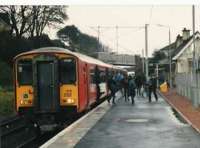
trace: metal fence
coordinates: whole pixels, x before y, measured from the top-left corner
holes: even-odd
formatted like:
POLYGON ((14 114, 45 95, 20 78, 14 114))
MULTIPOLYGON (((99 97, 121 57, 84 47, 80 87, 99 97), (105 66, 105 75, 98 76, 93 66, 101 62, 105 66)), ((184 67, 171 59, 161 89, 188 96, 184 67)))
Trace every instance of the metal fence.
POLYGON ((181 74, 176 74, 175 78, 175 82, 177 90, 177 92, 183 96, 187 97, 192 103, 195 107, 199 107, 200 105, 200 73, 179 73, 181 74))

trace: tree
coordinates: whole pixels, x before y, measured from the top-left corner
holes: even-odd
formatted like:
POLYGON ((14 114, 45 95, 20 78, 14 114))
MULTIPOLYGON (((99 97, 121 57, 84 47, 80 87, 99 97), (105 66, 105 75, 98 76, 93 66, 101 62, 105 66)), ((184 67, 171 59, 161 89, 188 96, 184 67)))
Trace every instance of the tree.
POLYGON ((159 61, 160 60, 164 59, 165 57, 166 59, 166 56, 164 52, 160 51, 154 51, 152 60, 154 63, 159 61))
POLYGON ((0 61, 0 69, 2 69, 0 77, 0 84, 1 88, 3 86, 12 86, 12 77, 11 72, 12 74, 12 69, 9 65, 4 62, 0 61))
POLYGON ((52 27, 50 26, 56 27, 57 24, 63 24, 65 19, 66 21, 68 18, 67 14, 66 13, 66 6, 32 6, 33 12, 32 21, 30 34, 32 35, 30 36, 34 36, 34 33, 37 37, 38 36, 42 35, 43 32, 46 26, 52 27))
POLYGON ((46 27, 55 27, 56 25, 64 23, 64 21, 68 19, 68 17, 66 13, 66 6, 25 6, 27 5, 19 6, 15 6, 11 5, 13 6, 0 6, 0 12, 8 14, 8 15, 10 22, 11 29, 11 33, 15 35, 19 38, 23 36, 33 37, 36 36, 40 36, 42 35, 45 28, 46 27))
POLYGON ((78 44, 79 44, 80 39, 80 35, 81 33, 78 29, 78 28, 73 25, 69 26, 66 26, 58 31, 57 34, 58 38, 65 42, 66 42, 71 46, 78 44))
POLYGON ((70 26, 66 26, 58 31, 57 34, 58 38, 62 40, 63 42, 67 42, 71 48, 72 49, 74 50, 74 48, 77 49, 79 49, 80 52, 87 54, 92 54, 94 52, 101 51, 103 50, 103 46, 102 44, 98 42, 97 38, 94 37, 87 34, 82 33, 76 26, 72 25, 70 26), (100 47, 100 49, 97 48, 100 47))

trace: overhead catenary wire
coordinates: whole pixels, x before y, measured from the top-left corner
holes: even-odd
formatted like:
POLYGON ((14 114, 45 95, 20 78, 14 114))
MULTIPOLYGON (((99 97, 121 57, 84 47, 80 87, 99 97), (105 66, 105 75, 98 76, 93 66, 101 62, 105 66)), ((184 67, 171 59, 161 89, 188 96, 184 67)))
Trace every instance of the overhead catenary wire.
MULTIPOLYGON (((134 54, 136 53, 132 50, 128 49, 122 45, 120 44, 117 45, 121 48, 119 49, 121 49, 125 51, 127 51, 131 53, 135 53, 134 54)), ((111 40, 115 40, 108 37, 105 37, 106 41, 109 42, 109 40, 111 44, 112 43, 114 42, 111 40)))
POLYGON ((119 40, 119 29, 135 29, 139 30, 144 29, 144 26, 117 26, 119 25, 113 26, 101 26, 97 25, 99 26, 90 26, 88 27, 96 31, 97 33, 98 31, 98 33, 97 37, 99 41, 100 39, 100 34, 102 34, 102 29, 115 29, 116 32, 115 35, 116 33, 115 38, 116 46, 115 44, 116 51, 118 54, 119 40))

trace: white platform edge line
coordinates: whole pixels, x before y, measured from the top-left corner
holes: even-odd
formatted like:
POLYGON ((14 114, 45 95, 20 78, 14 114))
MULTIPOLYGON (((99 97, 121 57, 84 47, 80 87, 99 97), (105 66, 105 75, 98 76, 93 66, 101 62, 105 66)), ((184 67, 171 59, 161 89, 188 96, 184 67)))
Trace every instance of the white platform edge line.
MULTIPOLYGON (((95 108, 85 115, 76 121, 66 128, 60 132, 55 136, 48 141, 43 145, 39 148, 46 148, 56 141, 56 140, 62 136, 67 132, 69 131, 76 126, 78 125, 76 124, 78 124, 87 117, 97 110, 100 106, 99 106, 95 108)), ((104 101, 102 104, 99 105, 101 105, 105 103, 104 101)))
MULTIPOLYGON (((107 102, 105 101, 103 102, 97 106, 97 107, 93 109, 85 115, 76 121, 66 128, 60 132, 55 136, 49 140, 41 146, 39 147, 42 148, 49 148, 47 147, 54 143, 57 139, 64 135, 65 133, 69 131, 76 126, 78 125, 76 124, 78 124, 87 117, 89 116, 94 112, 100 107, 104 105, 106 105, 107 102)), ((121 96, 117 98, 116 97, 116 101, 121 98, 121 96)), ((107 111, 112 107, 110 106, 108 110, 107 111)))

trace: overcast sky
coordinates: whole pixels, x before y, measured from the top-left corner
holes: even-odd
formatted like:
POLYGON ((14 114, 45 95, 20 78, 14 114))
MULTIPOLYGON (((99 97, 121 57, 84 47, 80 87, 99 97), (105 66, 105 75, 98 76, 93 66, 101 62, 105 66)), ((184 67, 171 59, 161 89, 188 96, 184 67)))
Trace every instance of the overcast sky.
MULTIPOLYGON (((119 46, 118 51, 119 53, 136 54, 141 54, 143 49, 145 49, 145 36, 143 28, 120 28, 120 26, 139 26, 143 27, 146 23, 150 24, 149 28, 149 57, 155 49, 158 49, 168 44, 168 28, 160 27, 156 26, 156 24, 168 25, 171 29, 171 34, 172 42, 175 40, 177 35, 182 33, 182 29, 185 27, 191 30, 192 34, 192 5, 185 6, 187 5, 165 6, 164 5, 160 6, 151 5, 145 6, 135 6, 137 5, 129 6, 124 5, 120 6, 101 6, 97 5, 91 6, 79 6, 68 6, 67 12, 69 19, 65 25, 74 24, 83 32, 97 37, 97 31, 91 26, 108 26, 113 27, 108 29, 104 28, 100 29, 100 41, 112 48, 112 51, 116 52, 116 32, 115 25, 119 26, 118 35, 119 33, 119 46)), ((200 30, 200 7, 196 5, 196 30, 200 30)))

